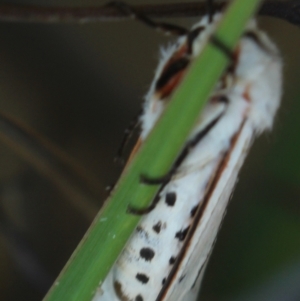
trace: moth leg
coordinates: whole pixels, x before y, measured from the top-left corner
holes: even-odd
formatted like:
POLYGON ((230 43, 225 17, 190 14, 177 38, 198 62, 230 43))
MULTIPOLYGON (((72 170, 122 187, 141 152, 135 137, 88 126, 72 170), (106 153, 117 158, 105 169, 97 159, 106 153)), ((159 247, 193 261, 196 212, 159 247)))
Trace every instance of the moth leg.
POLYGON ((130 16, 148 26, 161 31, 167 34, 170 34, 178 36, 185 35, 189 32, 186 28, 179 26, 163 22, 156 22, 152 20, 145 15, 136 11, 133 7, 126 3, 121 1, 113 1, 108 3, 107 2, 106 6, 113 7, 117 9, 126 15, 130 16))
POLYGON ((127 208, 127 213, 134 215, 138 215, 139 216, 147 214, 151 212, 156 206, 160 198, 159 193, 160 195, 161 190, 160 190, 153 200, 151 204, 147 207, 143 208, 134 208, 134 207, 129 205, 127 208))
MULTIPOLYGON (((220 50, 227 56, 230 61, 234 61, 234 54, 232 50, 221 40, 215 35, 213 35, 210 40, 211 45, 212 44, 220 50)), ((207 0, 206 3, 208 16, 209 18, 209 22, 210 24, 213 20, 213 17, 215 13, 214 0, 207 0)))
MULTIPOLYGON (((148 177, 145 175, 141 175, 140 178, 141 182, 148 185, 160 185, 165 184, 170 181, 172 177, 175 173, 184 160, 190 152, 201 140, 215 125, 221 117, 223 115, 223 111, 215 118, 202 130, 192 139, 187 143, 178 157, 169 172, 165 175, 161 177, 153 178, 148 177)), ((220 96, 220 101, 224 102, 223 97, 224 99, 224 96, 220 96)))
POLYGON ((158 192, 149 206, 144 208, 133 208, 135 207, 129 205, 127 209, 127 213, 135 215, 144 215, 151 212, 156 206, 160 198, 160 194, 169 181, 171 179, 172 175, 168 175, 162 178, 150 179, 143 175, 140 176, 140 181, 141 181, 146 184, 151 185, 160 185, 162 184, 158 192), (153 183, 156 182, 155 184, 153 183))
MULTIPOLYGON (((149 178, 144 175, 140 177, 143 182, 148 185, 162 185, 162 186, 152 202, 148 207, 140 209, 139 208, 135 208, 129 205, 127 211, 128 213, 138 215, 142 215, 146 214, 150 212, 154 209, 160 198, 160 193, 168 183, 179 167, 190 152, 201 140, 217 123, 224 113, 223 111, 216 117, 202 130, 191 140, 188 142, 173 165, 170 171, 165 176, 158 178, 149 178)), ((220 101, 224 101, 225 96, 220 96, 220 101)))
POLYGON ((117 151, 115 158, 114 157, 115 162, 119 162, 122 164, 124 164, 124 160, 122 157, 124 149, 131 137, 134 131, 140 124, 140 117, 142 113, 142 110, 140 110, 140 111, 131 121, 127 127, 124 132, 123 138, 117 151))
POLYGON ((153 178, 148 177, 145 175, 144 174, 140 175, 140 182, 144 184, 151 185, 161 185, 165 183, 170 181, 172 176, 173 175, 175 171, 172 170, 167 174, 161 177, 153 178))
POLYGON ((214 2, 213 4, 214 0, 207 0, 206 3, 208 16, 209 18, 209 22, 210 24, 213 20, 213 17, 215 13, 214 4, 214 2))
POLYGON ((210 39, 210 43, 220 50, 230 61, 234 61, 234 53, 220 38, 215 35, 213 35, 210 39))

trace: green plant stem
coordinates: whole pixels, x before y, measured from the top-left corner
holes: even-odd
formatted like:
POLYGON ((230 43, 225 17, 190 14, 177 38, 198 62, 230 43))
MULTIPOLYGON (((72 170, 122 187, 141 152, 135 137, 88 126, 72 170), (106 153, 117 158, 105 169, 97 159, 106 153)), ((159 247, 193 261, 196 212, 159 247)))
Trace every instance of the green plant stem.
MULTIPOLYGON (((143 208, 149 205, 160 187, 140 184, 139 178, 142 173, 152 177, 158 177, 167 173, 183 146, 198 117, 200 112, 219 78, 228 63, 228 57, 212 44, 208 44, 196 61, 191 67, 183 82, 175 93, 167 109, 129 166, 123 174, 114 192, 94 221, 89 230, 82 240, 46 297, 43 301, 90 301, 94 294, 100 282, 102 282, 137 225, 140 218, 126 213, 128 205, 138 208, 143 208)), ((234 0, 225 14, 216 31, 216 35, 229 49, 233 49, 241 35, 248 21, 257 9, 260 0, 234 0)))

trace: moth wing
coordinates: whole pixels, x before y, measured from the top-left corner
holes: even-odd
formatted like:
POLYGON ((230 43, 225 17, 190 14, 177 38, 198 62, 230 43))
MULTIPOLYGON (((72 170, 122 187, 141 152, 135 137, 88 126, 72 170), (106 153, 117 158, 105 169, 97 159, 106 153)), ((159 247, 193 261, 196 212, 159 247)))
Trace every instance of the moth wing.
POLYGON ((243 163, 251 144, 254 131, 250 122, 246 121, 238 137, 234 147, 229 154, 229 159, 225 164, 224 169, 220 178, 217 183, 205 209, 205 211, 196 227, 194 234, 190 241, 184 257, 173 280, 173 285, 170 285, 168 290, 161 301, 191 301, 196 300, 197 296, 196 292, 200 285, 203 274, 214 244, 216 239, 216 236, 226 211, 227 206, 237 179, 238 173, 243 163))

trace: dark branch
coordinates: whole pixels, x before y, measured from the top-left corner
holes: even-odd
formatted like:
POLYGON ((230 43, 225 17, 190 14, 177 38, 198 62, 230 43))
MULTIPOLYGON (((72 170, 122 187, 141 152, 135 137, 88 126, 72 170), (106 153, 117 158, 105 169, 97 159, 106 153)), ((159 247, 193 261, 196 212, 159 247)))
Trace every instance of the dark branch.
POLYGON ((285 20, 295 25, 299 26, 300 24, 300 1, 298 0, 291 0, 289 1, 282 2, 276 1, 272 1, 264 3, 261 7, 259 14, 265 16, 269 16, 285 20))
MULTIPOLYGON (((0 8, 0 21, 9 22, 25 22, 48 23, 61 23, 65 22, 74 23, 84 23, 125 20, 131 17, 110 6, 94 7, 53 7, 31 6, 9 5, 2 5, 0 8)), ((133 6, 135 11, 151 18, 155 18, 194 17, 204 15, 207 10, 206 3, 202 2, 193 2, 189 3, 176 3, 172 4, 146 5, 139 5, 133 6)), ((283 19, 295 25, 300 25, 300 0, 291 0, 283 2, 267 0, 261 7, 259 14, 283 19)), ((214 9, 220 10, 228 3, 224 1, 216 4, 214 9)))
MULTIPOLYGON (((117 9, 109 6, 95 7, 46 7, 38 6, 0 5, 0 21, 13 22, 26 22, 49 23, 59 23, 63 22, 78 23, 102 22, 109 21, 118 21, 131 18, 131 14, 127 14, 117 9)), ((188 17, 197 16, 205 14, 206 6, 202 3, 198 3, 197 2, 184 4, 179 3, 173 4, 151 5, 141 5, 133 6, 135 11, 152 18, 167 17, 188 17)))

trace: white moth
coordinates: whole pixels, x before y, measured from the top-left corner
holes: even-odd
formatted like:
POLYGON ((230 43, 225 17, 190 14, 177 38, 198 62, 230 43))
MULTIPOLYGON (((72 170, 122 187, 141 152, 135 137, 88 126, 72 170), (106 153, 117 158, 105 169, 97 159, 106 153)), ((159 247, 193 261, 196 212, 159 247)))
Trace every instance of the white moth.
MULTIPOLYGON (((274 116, 279 106, 281 94, 281 73, 282 65, 277 49, 265 34, 257 29, 255 21, 251 21, 234 52, 234 59, 217 85, 189 138, 187 143, 193 146, 186 156, 182 157, 174 174, 169 182, 163 186, 158 196, 159 200, 154 209, 143 217, 138 227, 102 285, 94 296, 93 301, 190 301, 195 300, 204 270, 213 246, 229 200, 236 182, 238 173, 255 136, 272 127, 274 116)), ((146 99, 142 121, 141 142, 145 139, 164 109, 172 93, 184 75, 190 62, 199 54, 213 33, 220 16, 215 14, 213 22, 209 22, 209 18, 205 17, 193 27, 188 35, 180 37, 176 43, 165 51, 146 99)))

